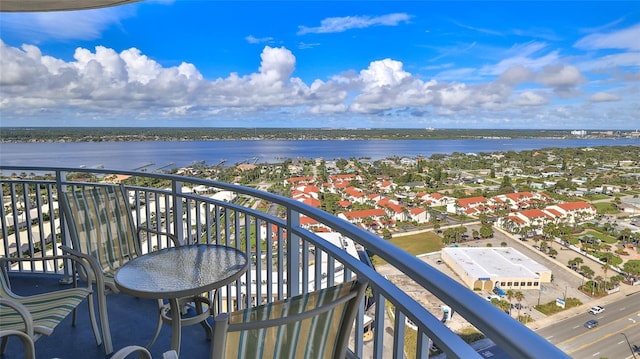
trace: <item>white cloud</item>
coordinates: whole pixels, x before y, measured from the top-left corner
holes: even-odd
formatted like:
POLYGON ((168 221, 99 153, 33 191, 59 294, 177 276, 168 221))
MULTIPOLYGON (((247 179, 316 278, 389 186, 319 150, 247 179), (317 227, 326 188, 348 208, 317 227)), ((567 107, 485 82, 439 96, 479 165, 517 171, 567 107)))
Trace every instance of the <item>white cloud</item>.
POLYGON ((259 69, 260 73, 252 75, 252 78, 255 84, 260 85, 265 85, 270 86, 276 84, 281 84, 291 76, 295 68, 295 58, 291 52, 284 47, 278 48, 273 48, 266 46, 261 55, 261 65, 259 69))
POLYGON ((465 24, 460 23, 456 21, 453 21, 453 23, 460 27, 477 32, 485 34, 500 36, 504 35, 501 32, 489 29, 470 26, 465 24))
POLYGON ((515 101, 518 105, 525 106, 538 106, 543 105, 548 103, 547 99, 543 96, 537 93, 530 91, 526 91, 518 95, 515 101))
POLYGON ((554 66, 546 66, 537 76, 538 81, 547 86, 558 88, 569 88, 577 86, 585 82, 587 80, 575 66, 568 66, 556 65, 554 66))
POLYGON ((619 49, 636 51, 640 51, 640 24, 636 24, 636 25, 620 30, 607 33, 597 33, 589 35, 577 41, 574 46, 581 49, 593 50, 610 49, 619 49))
POLYGON ((257 38, 252 35, 248 35, 245 39, 248 43, 253 44, 270 43, 274 42, 274 38, 270 37, 257 38))
POLYGON ((518 65, 513 67, 509 68, 501 74, 496 81, 498 83, 504 83, 513 86, 524 82, 531 81, 534 75, 531 70, 523 66, 518 65))
POLYGON ((298 49, 302 49, 301 50, 314 48, 320 45, 319 43, 311 43, 299 42, 298 45, 298 49))
POLYGON ((594 94, 589 98, 589 101, 594 102, 607 102, 616 101, 620 100, 620 97, 616 95, 604 92, 598 92, 594 94))
MULTIPOLYGON (((193 64, 185 63, 167 68, 133 47, 119 52, 99 45, 94 49, 77 48, 71 62, 44 55, 36 45, 24 45, 20 48, 10 47, 0 40, 0 109, 4 126, 19 125, 36 118, 44 122, 77 115, 86 126, 86 121, 107 121, 111 118, 152 119, 214 119, 263 118, 266 124, 271 114, 296 118, 321 118, 332 123, 366 117, 369 124, 379 123, 390 125, 406 117, 418 125, 435 121, 431 116, 444 116, 437 121, 458 126, 492 124, 504 123, 509 117, 516 124, 554 127, 554 121, 565 115, 586 119, 607 101, 616 101, 616 116, 627 119, 634 116, 633 102, 626 100, 638 94, 630 85, 616 97, 606 90, 589 98, 588 94, 575 100, 590 104, 588 110, 577 106, 560 108, 553 101, 579 92, 586 79, 577 67, 569 65, 546 66, 540 69, 517 65, 508 68, 492 81, 451 81, 423 78, 406 70, 403 62, 389 58, 373 61, 365 69, 351 69, 330 77, 326 80, 316 79, 307 84, 295 75, 297 61, 295 55, 285 47, 264 47, 255 71, 243 76, 234 73, 215 79, 205 79, 193 64)), ((467 78, 473 78, 474 68, 465 68, 467 78)), ((610 112, 598 116, 612 116, 610 112)))
POLYGON ((577 63, 576 66, 583 70, 592 71, 606 71, 623 67, 637 68, 640 64, 640 52, 628 52, 626 53, 612 54, 587 60, 577 63))
POLYGON ((370 64, 369 68, 361 71, 361 78, 364 83, 366 88, 388 86, 395 86, 405 79, 411 77, 411 74, 403 70, 403 63, 389 59, 385 59, 380 61, 375 61, 370 64))
POLYGON ((90 40, 99 38, 103 31, 114 24, 118 24, 121 20, 135 15, 133 6, 121 6, 94 10, 47 12, 9 13, 2 13, 2 31, 14 33, 21 37, 26 41, 37 42, 50 39, 63 40, 90 40))
POLYGON ((505 52, 506 58, 495 64, 485 66, 481 70, 482 73, 490 75, 501 75, 509 69, 515 67, 523 67, 532 70, 538 70, 553 64, 558 63, 560 57, 558 51, 551 51, 545 54, 542 54, 543 50, 547 48, 547 44, 536 42, 524 44, 515 46, 505 52), (540 54, 540 56, 535 57, 536 54, 540 54))
POLYGON ((337 17, 327 18, 322 20, 320 26, 314 27, 299 26, 298 36, 310 33, 331 33, 342 32, 353 29, 367 28, 373 26, 396 26, 403 22, 408 22, 411 17, 405 13, 394 13, 375 17, 365 16, 357 16, 337 17))

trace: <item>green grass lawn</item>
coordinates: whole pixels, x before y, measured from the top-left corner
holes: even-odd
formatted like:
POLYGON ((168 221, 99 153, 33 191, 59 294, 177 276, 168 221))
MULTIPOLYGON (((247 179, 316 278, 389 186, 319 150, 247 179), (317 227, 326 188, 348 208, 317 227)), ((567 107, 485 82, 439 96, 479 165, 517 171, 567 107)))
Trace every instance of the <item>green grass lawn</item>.
MULTIPOLYGON (((438 251, 442 249, 443 246, 441 237, 432 232, 426 232, 412 235, 397 237, 391 239, 388 241, 411 254, 415 255, 438 251)), ((378 256, 374 256, 374 264, 378 265, 387 264, 384 260, 378 256)))
POLYGON ((614 214, 619 213, 619 211, 616 207, 614 203, 610 202, 601 202, 597 203, 592 203, 592 205, 596 207, 598 215, 599 214, 614 214))
POLYGON ((588 194, 584 195, 584 198, 590 201, 605 199, 610 198, 609 196, 602 194, 588 194))
POLYGON ((609 244, 613 244, 617 243, 617 239, 616 238, 606 234, 593 230, 588 230, 585 232, 579 234, 575 238, 586 235, 590 235, 604 242, 609 244))

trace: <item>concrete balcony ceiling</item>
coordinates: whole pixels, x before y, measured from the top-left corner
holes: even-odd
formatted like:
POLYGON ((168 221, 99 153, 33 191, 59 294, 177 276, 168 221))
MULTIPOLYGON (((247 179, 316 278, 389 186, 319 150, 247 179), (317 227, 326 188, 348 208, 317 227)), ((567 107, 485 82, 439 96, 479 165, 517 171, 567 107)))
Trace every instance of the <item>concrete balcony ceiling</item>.
POLYGON ((141 0, 84 0, 80 1, 76 0, 2 0, 0 3, 0 11, 5 12, 33 12, 56 11, 84 10, 89 9, 93 9, 126 4, 136 2, 141 0))

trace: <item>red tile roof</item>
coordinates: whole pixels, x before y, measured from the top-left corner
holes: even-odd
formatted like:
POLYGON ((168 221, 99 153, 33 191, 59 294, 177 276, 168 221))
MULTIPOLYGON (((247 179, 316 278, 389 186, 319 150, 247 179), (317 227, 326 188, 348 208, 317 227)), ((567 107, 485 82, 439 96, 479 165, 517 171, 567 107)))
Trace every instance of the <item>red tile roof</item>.
POLYGON ((572 211, 590 209, 596 209, 592 205, 586 202, 580 201, 578 202, 570 202, 558 204, 557 206, 567 211, 572 211))
POLYGON ((378 217, 382 217, 386 215, 384 209, 380 208, 378 209, 371 209, 346 212, 342 213, 349 219, 361 218, 378 217))
POLYGON ((543 217, 548 218, 550 217, 540 209, 526 209, 528 210, 523 210, 519 212, 521 214, 526 217, 531 219, 543 217))
POLYGON ((461 198, 457 200, 458 205, 462 207, 467 207, 472 204, 484 203, 487 202, 487 198, 486 198, 482 196, 477 197, 461 198))

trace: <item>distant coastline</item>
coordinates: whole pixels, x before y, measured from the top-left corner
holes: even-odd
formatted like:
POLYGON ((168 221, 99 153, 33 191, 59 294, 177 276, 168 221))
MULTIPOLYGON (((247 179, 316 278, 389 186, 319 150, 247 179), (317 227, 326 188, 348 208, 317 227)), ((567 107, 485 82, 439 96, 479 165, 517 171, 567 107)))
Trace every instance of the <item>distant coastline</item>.
POLYGON ((9 127, 0 129, 0 143, 65 142, 116 142, 139 141, 201 141, 230 140, 424 140, 454 140, 487 139, 503 140, 528 138, 547 139, 595 139, 640 138, 638 131, 622 130, 531 130, 479 129, 444 129, 422 128, 339 129, 319 128, 157 128, 135 127, 128 128, 116 127, 112 128, 76 127, 9 127))

